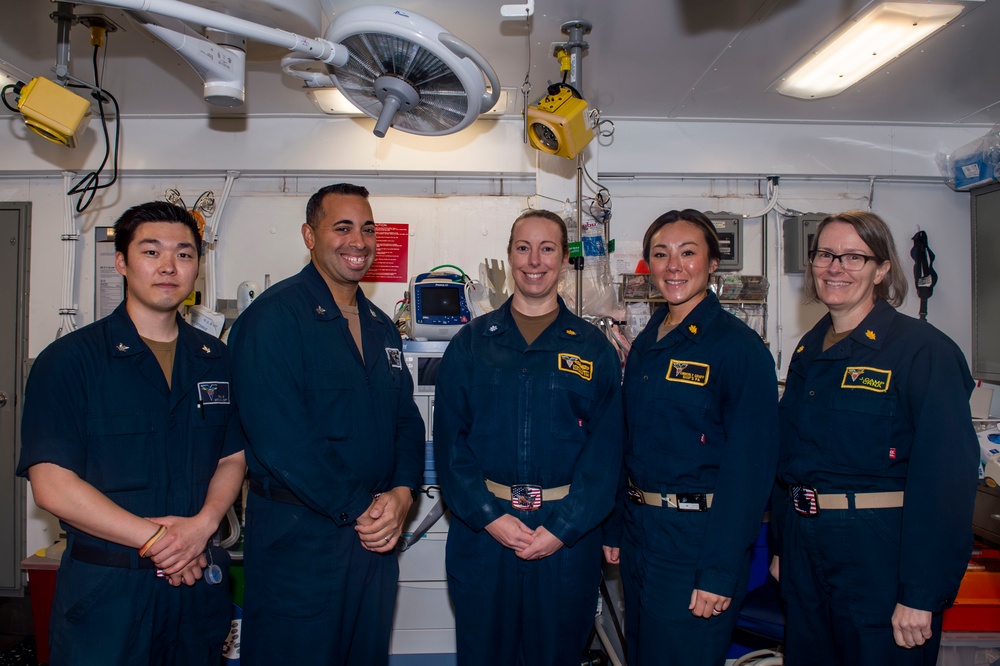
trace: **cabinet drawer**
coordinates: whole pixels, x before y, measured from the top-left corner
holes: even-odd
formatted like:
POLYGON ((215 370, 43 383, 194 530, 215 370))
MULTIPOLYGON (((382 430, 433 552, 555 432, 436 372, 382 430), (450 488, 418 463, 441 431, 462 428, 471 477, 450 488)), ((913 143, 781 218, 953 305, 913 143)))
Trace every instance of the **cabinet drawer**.
POLYGON ((973 519, 973 532, 980 538, 994 546, 1000 548, 1000 489, 992 489, 982 485, 978 488, 973 519))

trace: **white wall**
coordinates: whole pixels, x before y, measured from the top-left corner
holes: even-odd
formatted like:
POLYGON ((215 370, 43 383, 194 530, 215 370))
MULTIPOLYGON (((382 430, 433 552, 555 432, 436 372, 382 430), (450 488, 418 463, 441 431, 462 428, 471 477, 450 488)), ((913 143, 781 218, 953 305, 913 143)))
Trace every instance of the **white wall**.
MULTIPOLYGON (((146 118, 124 118, 121 182, 103 193, 79 220, 82 237, 78 250, 80 324, 91 321, 93 310, 93 227, 110 225, 126 206, 160 197, 167 188, 176 187, 190 205, 204 189, 221 195, 227 169, 239 172, 221 222, 218 298, 235 298, 236 285, 249 278, 262 283, 265 272, 276 281, 299 270, 307 258, 299 233, 307 197, 322 185, 346 179, 369 186, 378 221, 410 224, 409 273, 452 262, 474 275, 484 257, 503 258, 510 221, 528 204, 560 210, 563 200, 576 198, 575 163, 538 154, 522 145, 520 123, 511 120, 483 122, 453 137, 421 138, 391 132, 387 140, 374 140, 367 125, 350 119, 270 118, 242 122, 146 118)), ((688 207, 748 214, 763 209, 761 175, 781 175, 779 203, 804 212, 833 212, 869 206, 870 178, 875 178, 872 208, 892 226, 908 275, 910 238, 918 226, 928 232, 940 279, 929 308, 931 322, 953 337, 968 355, 971 345, 969 195, 950 191, 939 179, 934 157, 984 134, 986 128, 738 123, 671 123, 619 121, 615 136, 588 147, 588 171, 610 190, 613 200, 612 236, 624 247, 639 242, 648 223, 665 210, 688 207)), ((99 162, 101 151, 93 137, 75 152, 49 145, 15 127, 0 135, 0 200, 32 202, 29 355, 33 357, 56 336, 62 278, 63 168, 82 172, 99 162)), ((761 273, 761 245, 767 245, 767 274, 771 282, 769 336, 773 350, 784 352, 779 374, 783 376, 791 347, 822 313, 822 307, 802 303, 800 275, 782 275, 777 251, 778 217, 772 213, 765 221, 747 220, 744 241, 745 273, 761 273)), ((29 502, 26 553, 51 543, 56 523, 29 502)), ((403 294, 404 284, 377 284, 364 289, 387 312, 403 294)), ((903 311, 915 315, 917 303, 913 289, 903 311)))

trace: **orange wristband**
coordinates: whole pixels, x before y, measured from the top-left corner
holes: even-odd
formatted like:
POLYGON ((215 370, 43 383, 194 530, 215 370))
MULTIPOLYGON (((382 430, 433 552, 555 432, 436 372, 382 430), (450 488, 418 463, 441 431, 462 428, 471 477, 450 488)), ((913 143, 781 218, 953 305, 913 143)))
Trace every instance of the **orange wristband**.
POLYGON ((141 558, 145 558, 148 551, 166 532, 167 528, 161 525, 155 534, 140 548, 138 553, 141 558))

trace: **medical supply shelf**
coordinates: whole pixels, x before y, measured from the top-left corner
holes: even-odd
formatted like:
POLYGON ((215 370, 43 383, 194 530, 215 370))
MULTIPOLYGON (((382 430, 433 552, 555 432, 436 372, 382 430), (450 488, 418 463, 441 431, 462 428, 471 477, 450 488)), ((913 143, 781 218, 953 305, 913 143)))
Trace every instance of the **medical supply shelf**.
MULTIPOLYGON (((724 273, 712 275, 709 286, 716 293, 723 308, 741 320, 757 332, 766 343, 767 319, 767 298, 769 283, 765 276, 724 273)), ((623 303, 648 303, 651 311, 667 302, 662 297, 649 274, 637 273, 623 273, 621 276, 620 297, 623 303)))

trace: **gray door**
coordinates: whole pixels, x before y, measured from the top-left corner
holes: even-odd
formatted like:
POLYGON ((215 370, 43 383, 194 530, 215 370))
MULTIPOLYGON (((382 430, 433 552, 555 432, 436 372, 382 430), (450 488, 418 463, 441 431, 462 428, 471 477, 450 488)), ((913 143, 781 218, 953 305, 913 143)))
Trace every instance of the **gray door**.
POLYGON ((0 595, 19 594, 21 589, 20 562, 24 547, 24 482, 14 476, 19 445, 20 406, 24 376, 24 361, 27 349, 28 260, 30 203, 0 203, 0 595))

